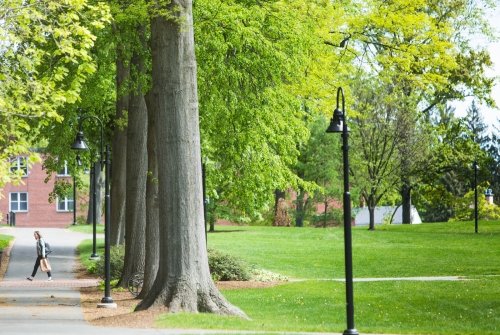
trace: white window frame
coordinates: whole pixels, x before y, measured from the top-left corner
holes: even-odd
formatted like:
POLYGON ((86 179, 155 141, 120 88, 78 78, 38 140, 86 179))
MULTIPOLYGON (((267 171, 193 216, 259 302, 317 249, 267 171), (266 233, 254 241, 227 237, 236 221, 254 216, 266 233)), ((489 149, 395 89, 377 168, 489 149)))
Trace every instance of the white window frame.
POLYGON ((12 212, 28 212, 29 208, 29 201, 28 192, 10 192, 9 195, 9 211, 12 212), (26 194, 26 199, 25 201, 21 201, 21 194, 26 194), (12 205, 13 203, 17 203, 18 210, 13 210, 13 206, 12 205), (13 194, 17 194, 17 200, 15 201, 12 200, 12 196, 13 194), (21 203, 26 203, 26 209, 18 209, 21 208, 21 203))
POLYGON ((69 167, 68 169, 67 161, 65 161, 64 164, 64 168, 62 169, 63 173, 61 174, 60 172, 62 171, 58 171, 56 176, 59 177, 69 177, 72 175, 69 172, 69 167))
POLYGON ((24 173, 22 175, 23 178, 28 176, 28 165, 27 158, 22 156, 18 156, 11 161, 11 165, 10 170, 13 173, 17 173, 17 171, 22 170, 24 173))
POLYGON ((75 199, 66 197, 62 198, 57 197, 56 206, 56 211, 59 212, 73 212, 74 210, 74 200, 75 199), (64 204, 64 209, 62 209, 60 208, 60 204, 64 204))

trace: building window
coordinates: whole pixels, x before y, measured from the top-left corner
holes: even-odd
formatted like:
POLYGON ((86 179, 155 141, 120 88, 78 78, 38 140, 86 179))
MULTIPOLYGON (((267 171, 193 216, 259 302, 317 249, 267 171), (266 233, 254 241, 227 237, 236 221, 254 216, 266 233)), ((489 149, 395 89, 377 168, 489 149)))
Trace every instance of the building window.
POLYGON ((11 162, 11 166, 10 168, 11 172, 16 174, 20 172, 23 177, 28 175, 28 172, 27 161, 26 157, 15 157, 11 162))
POLYGON ((64 163, 64 167, 57 172, 57 176, 62 177, 66 177, 71 176, 69 167, 68 166, 66 160, 64 163))
POLYGON ((74 202, 72 198, 69 198, 66 197, 62 198, 58 198, 57 203, 57 211, 60 212, 72 212, 74 208, 74 202))
POLYGON ((18 212, 27 212, 28 210, 28 194, 24 192, 18 192, 16 193, 10 193, 9 206, 9 211, 18 212))

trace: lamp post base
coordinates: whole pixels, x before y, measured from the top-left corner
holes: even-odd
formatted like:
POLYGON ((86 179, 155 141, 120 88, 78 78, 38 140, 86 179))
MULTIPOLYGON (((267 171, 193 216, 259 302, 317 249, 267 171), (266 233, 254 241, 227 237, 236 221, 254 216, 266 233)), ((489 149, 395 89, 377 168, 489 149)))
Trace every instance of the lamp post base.
POLYGON ((100 258, 100 256, 96 254, 92 254, 89 258, 89 260, 99 260, 100 258))
POLYGON ((355 329, 346 329, 343 333, 343 335, 359 335, 358 331, 355 329))
POLYGON ((103 297, 100 303, 97 304, 97 308, 117 308, 117 304, 112 301, 114 300, 110 297, 103 297))

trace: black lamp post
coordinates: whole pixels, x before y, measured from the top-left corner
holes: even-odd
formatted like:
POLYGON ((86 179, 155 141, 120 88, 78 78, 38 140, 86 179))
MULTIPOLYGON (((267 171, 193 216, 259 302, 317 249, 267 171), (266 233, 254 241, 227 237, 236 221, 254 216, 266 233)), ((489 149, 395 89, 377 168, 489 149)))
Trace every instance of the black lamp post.
POLYGON ((206 248, 208 244, 207 227, 207 206, 206 187, 206 172, 205 163, 202 162, 202 184, 203 202, 204 222, 205 236, 206 248))
MULTIPOLYGON (((96 199, 97 195, 96 170, 96 166, 95 161, 92 165, 90 174, 92 183, 92 187, 93 191, 92 196, 92 210, 93 232, 93 247, 91 256, 89 258, 92 260, 97 260, 100 258, 96 251, 96 236, 97 212, 96 199)), ((71 148, 78 151, 84 151, 88 150, 88 147, 84 140, 82 125, 83 121, 89 116, 81 118, 79 122, 79 130, 76 137, 75 141, 71 148)), ((101 170, 103 165, 103 133, 101 120, 95 117, 98 121, 101 127, 100 148, 101 170)), ((78 154, 77 159, 79 165, 82 163, 78 154)))
POLYGON ((347 329, 342 333, 345 335, 359 335, 358 331, 355 329, 354 318, 354 306, 353 283, 352 258, 351 213, 351 204, 349 188, 349 157, 348 134, 348 130, 345 111, 345 100, 343 91, 340 86, 337 91, 337 103, 329 126, 326 131, 328 133, 341 133, 343 141, 342 149, 343 153, 344 189, 343 200, 344 224, 344 238, 345 260, 346 295, 347 329), (339 96, 342 95, 342 110, 339 109, 339 96))
MULTIPOLYGON (((89 149, 85 142, 82 128, 82 124, 85 119, 91 117, 97 120, 100 126, 100 151, 101 167, 105 166, 105 294, 98 307, 111 308, 115 308, 117 307, 110 295, 110 239, 109 235, 110 225, 110 200, 109 181, 110 173, 109 169, 110 163, 110 155, 109 146, 106 144, 106 152, 104 157, 103 146, 103 123, 97 116, 89 115, 90 116, 85 116, 80 119, 79 128, 75 141, 71 148, 80 151, 89 149)), ((93 228, 94 246, 94 255, 95 253, 96 225, 96 217, 95 213, 96 211, 95 200, 96 196, 95 169, 94 170, 94 197, 93 204, 94 224, 93 228)), ((95 162, 93 166, 95 168, 95 162)))
POLYGON ((475 233, 478 233, 478 197, 477 182, 478 166, 477 161, 475 161, 473 162, 474 174, 474 213, 475 229, 475 233))
POLYGON ((71 224, 75 225, 77 224, 76 215, 76 179, 74 175, 73 176, 73 223, 71 224))
MULTIPOLYGON (((96 239, 97 211, 97 189, 96 166, 95 162, 94 162, 91 167, 90 176, 91 176, 92 186, 92 210, 93 232, 93 251, 91 257, 90 255, 90 259, 96 260, 100 258, 96 251, 96 239)), ((101 158, 102 156, 102 151, 101 153, 101 158)), ((101 164, 101 169, 102 167, 102 162, 101 164)))

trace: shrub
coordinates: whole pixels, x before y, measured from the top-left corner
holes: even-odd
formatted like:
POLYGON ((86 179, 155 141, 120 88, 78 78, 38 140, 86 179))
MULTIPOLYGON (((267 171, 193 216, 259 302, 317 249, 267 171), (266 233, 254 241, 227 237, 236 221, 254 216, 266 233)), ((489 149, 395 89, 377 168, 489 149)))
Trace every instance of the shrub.
MULTIPOLYGON (((456 215, 450 220, 455 221, 465 221, 474 219, 474 189, 465 194, 463 198, 458 198, 455 203, 454 210, 456 215)), ((478 213, 479 219, 484 220, 496 220, 500 219, 500 207, 496 205, 488 203, 483 194, 485 189, 478 188, 479 195, 478 200, 478 213)))
POLYGON ((337 226, 341 223, 343 222, 343 209, 339 208, 332 208, 327 211, 326 216, 325 213, 318 213, 313 215, 311 219, 311 224, 315 227, 322 227, 337 226))
POLYGON ((216 281, 230 281, 230 280, 247 281, 251 278, 249 267, 242 261, 233 256, 227 255, 215 250, 209 249, 208 251, 209 267, 211 272, 212 278, 216 281))
MULTIPOLYGON (((110 247, 110 274, 111 280, 117 280, 121 278, 121 276, 124 264, 125 248, 124 244, 110 247)), ((104 257, 102 257, 95 262, 95 266, 88 269, 90 273, 94 273, 102 277, 105 275, 105 270, 104 257)))
POLYGON ((289 279, 287 276, 272 272, 264 269, 259 269, 255 268, 251 270, 252 274, 252 280, 256 281, 265 282, 284 281, 288 281, 289 279))
MULTIPOLYGON (((213 250, 209 249, 208 252, 209 266, 212 277, 215 281, 227 281, 231 280, 248 281, 251 277, 251 272, 249 266, 239 259, 235 257, 213 250)), ((119 245, 117 246, 112 246, 110 250, 110 269, 111 281, 119 280, 123 271, 125 250, 124 245, 119 245)), ((87 270, 104 278, 104 257, 101 257, 100 259, 90 265, 87 270)))

